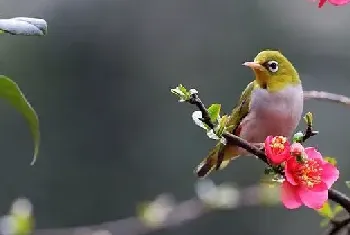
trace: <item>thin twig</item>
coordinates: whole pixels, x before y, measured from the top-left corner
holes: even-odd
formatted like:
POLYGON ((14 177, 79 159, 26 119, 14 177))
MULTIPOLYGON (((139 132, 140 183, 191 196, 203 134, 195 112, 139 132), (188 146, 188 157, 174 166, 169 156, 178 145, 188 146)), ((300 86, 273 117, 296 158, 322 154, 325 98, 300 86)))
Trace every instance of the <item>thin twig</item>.
POLYGON ((304 91, 304 99, 306 100, 313 99, 320 100, 324 100, 332 102, 341 103, 345 105, 350 105, 350 98, 343 95, 333 93, 322 91, 304 91))

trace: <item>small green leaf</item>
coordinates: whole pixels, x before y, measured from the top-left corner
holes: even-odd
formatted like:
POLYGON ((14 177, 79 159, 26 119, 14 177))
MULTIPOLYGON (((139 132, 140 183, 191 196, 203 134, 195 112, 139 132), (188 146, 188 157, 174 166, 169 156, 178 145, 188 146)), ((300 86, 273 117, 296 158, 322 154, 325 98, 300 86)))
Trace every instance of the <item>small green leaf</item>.
POLYGON ((176 95, 177 95, 181 102, 186 101, 190 99, 190 95, 191 95, 189 91, 187 91, 187 89, 181 84, 179 84, 176 88, 170 89, 171 93, 172 93, 176 95))
POLYGON ((304 136, 304 134, 303 133, 299 131, 300 132, 295 133, 293 137, 293 143, 301 143, 304 136))
POLYGON ((330 219, 326 218, 325 218, 320 222, 320 226, 323 227, 329 226, 328 225, 330 221, 330 219))
POLYGON ((337 160, 335 158, 327 156, 327 157, 322 158, 327 162, 333 165, 334 166, 338 165, 337 164, 337 160))
POLYGON ((345 181, 347 187, 350 188, 350 181, 345 181))
POLYGON ((304 117, 304 119, 306 123, 308 126, 312 126, 313 124, 313 116, 311 112, 307 112, 304 117))
POLYGON ((221 137, 225 129, 227 123, 229 119, 229 116, 225 115, 224 116, 220 118, 218 128, 216 132, 217 135, 221 137))
POLYGON ((323 207, 322 208, 317 210, 319 214, 323 217, 329 218, 329 219, 333 218, 333 213, 330 205, 328 201, 326 201, 323 205, 323 207))
POLYGON ((27 100, 25 96, 21 91, 16 83, 7 77, 0 74, 0 97, 7 101, 23 115, 27 122, 29 126, 32 136, 34 140, 34 156, 31 165, 34 165, 39 151, 40 137, 39 122, 38 117, 35 111, 27 100))
POLYGON ((185 94, 189 93, 188 92, 186 88, 181 84, 179 84, 178 89, 185 94))
POLYGON ((343 211, 344 208, 338 204, 333 208, 333 218, 342 211, 343 211))
POLYGON ((222 104, 212 104, 208 109, 209 116, 212 122, 216 122, 220 115, 221 105, 222 104))

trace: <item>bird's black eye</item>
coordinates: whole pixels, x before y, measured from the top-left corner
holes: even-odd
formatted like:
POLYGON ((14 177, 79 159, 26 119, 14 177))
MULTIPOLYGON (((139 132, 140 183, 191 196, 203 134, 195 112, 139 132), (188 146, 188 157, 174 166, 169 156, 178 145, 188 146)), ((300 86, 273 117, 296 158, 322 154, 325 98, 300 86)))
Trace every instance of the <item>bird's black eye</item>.
POLYGON ((269 71, 274 73, 278 71, 278 62, 274 61, 268 61, 266 64, 266 66, 269 71))

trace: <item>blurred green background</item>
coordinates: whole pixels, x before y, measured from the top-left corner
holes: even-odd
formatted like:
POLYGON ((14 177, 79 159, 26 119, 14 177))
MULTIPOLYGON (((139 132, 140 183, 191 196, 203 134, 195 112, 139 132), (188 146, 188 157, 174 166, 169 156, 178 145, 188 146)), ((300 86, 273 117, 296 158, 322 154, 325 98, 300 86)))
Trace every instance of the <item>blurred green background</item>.
MULTIPOLYGON (((226 0, 51 0, 1 0, 1 19, 22 16, 44 18, 48 23, 48 36, 42 37, 0 36, 0 71, 17 82, 39 114, 42 134, 41 152, 36 165, 31 168, 32 140, 25 122, 20 115, 4 102, 0 102, 0 152, 1 156, 0 173, 0 213, 5 214, 13 200, 20 196, 28 197, 34 205, 38 229, 84 226, 120 219, 134 215, 137 202, 151 200, 163 191, 173 193, 179 201, 193 197, 195 178, 191 172, 214 143, 191 120, 192 106, 178 103, 168 89, 180 83, 200 91, 202 100, 207 104, 215 102, 222 103, 225 112, 229 112, 247 83, 254 78, 252 72, 240 64, 251 59, 263 48, 279 48, 293 62, 300 73, 306 90, 325 90, 350 96, 349 66, 350 62, 350 6, 317 8, 317 4, 306 0, 285 1, 273 0, 230 1, 226 0)), ((320 218, 314 211, 307 209, 289 211, 280 206, 271 208, 262 207, 244 208, 228 212, 214 212, 182 226, 160 231, 154 234, 175 235, 220 233, 224 234, 318 234, 322 231, 319 226, 320 218)), ((349 165, 350 109, 341 105, 309 100, 304 110, 314 112, 316 128, 322 133, 307 143, 317 146, 323 154, 337 157, 342 176, 335 187, 345 191, 344 181, 350 178, 349 165)), ((253 158, 238 159, 224 171, 215 174, 211 177, 215 182, 232 181, 243 187, 257 182, 263 173, 263 164, 253 158)))

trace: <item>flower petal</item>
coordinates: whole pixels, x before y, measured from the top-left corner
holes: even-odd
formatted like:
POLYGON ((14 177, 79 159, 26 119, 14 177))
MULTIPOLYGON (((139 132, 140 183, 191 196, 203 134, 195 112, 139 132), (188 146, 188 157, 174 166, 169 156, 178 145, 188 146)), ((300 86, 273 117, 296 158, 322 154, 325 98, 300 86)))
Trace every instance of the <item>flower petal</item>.
POLYGON ((294 170, 297 164, 295 157, 290 157, 292 158, 288 159, 285 165, 285 173, 286 179, 289 183, 293 185, 297 185, 297 183, 294 178, 294 170))
POLYGON ((328 189, 331 187, 334 182, 338 180, 339 176, 339 171, 336 167, 331 164, 327 162, 322 165, 323 170, 321 176, 321 180, 327 184, 328 189))
POLYGON ((194 111, 192 114, 192 118, 195 124, 199 126, 204 129, 207 129, 203 122, 199 119, 202 118, 202 114, 201 111, 194 111))
POLYGON ((320 0, 318 6, 319 8, 323 7, 323 5, 328 1, 326 0, 320 0))
POLYGON ((327 201, 328 197, 328 190, 321 191, 317 192, 309 190, 308 188, 302 187, 300 188, 299 189, 299 195, 301 200, 305 206, 306 206, 313 209, 318 209, 322 208, 323 204, 327 201))
POLYGON ((319 192, 324 191, 329 189, 326 183, 325 182, 321 182, 317 184, 316 184, 311 188, 308 189, 312 191, 315 192, 319 192))
POLYGON ((297 195, 298 187, 291 184, 287 181, 283 181, 281 189, 282 191, 281 193, 282 201, 285 207, 289 209, 294 209, 299 208, 302 204, 301 200, 298 194, 297 195))
POLYGON ((305 152, 308 157, 308 158, 315 159, 323 160, 321 153, 317 151, 314 147, 307 147, 306 149, 305 147, 305 152))
POLYGON ((328 0, 329 2, 330 3, 335 6, 339 6, 344 5, 350 3, 350 0, 328 0))

